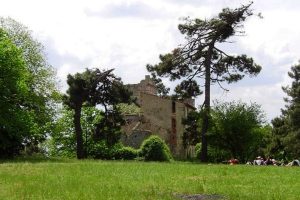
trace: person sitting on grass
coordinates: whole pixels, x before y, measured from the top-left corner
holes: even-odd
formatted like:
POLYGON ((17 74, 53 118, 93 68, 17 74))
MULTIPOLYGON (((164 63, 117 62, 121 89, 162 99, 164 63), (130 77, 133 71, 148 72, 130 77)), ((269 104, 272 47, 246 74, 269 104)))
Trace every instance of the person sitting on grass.
POLYGON ((231 165, 234 165, 239 163, 238 159, 232 158, 227 162, 231 165))
POLYGON ((286 165, 287 166, 300 166, 300 161, 296 159, 297 160, 294 160, 286 165))
POLYGON ((264 159, 260 156, 256 157, 256 158, 253 162, 254 165, 263 165, 264 163, 264 159))
POLYGON ((269 157, 264 161, 264 165, 273 165, 274 164, 272 160, 274 160, 270 157, 269 157))

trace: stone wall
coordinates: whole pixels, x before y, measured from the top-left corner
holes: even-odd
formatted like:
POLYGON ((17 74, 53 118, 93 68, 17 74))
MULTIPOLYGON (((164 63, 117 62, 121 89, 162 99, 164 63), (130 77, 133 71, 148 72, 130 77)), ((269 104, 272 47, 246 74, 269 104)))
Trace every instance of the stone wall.
POLYGON ((155 95, 157 94, 157 89, 154 83, 151 79, 149 75, 146 75, 144 80, 141 80, 140 83, 136 84, 128 84, 127 87, 133 92, 133 96, 137 98, 137 103, 140 104, 140 94, 141 92, 150 94, 155 95))
POLYGON ((182 136, 184 131, 184 127, 182 124, 182 118, 186 117, 188 110, 187 106, 181 102, 175 102, 170 99, 166 98, 162 98, 157 96, 145 93, 141 93, 140 96, 141 97, 140 102, 141 109, 145 123, 145 128, 149 130, 154 134, 158 135, 166 141, 171 150, 173 155, 177 157, 185 157, 185 151, 182 144, 182 136))
POLYGON ((152 134, 151 131, 143 130, 135 130, 129 135, 123 134, 121 138, 121 142, 126 146, 130 146, 137 149, 140 148, 141 145, 144 140, 148 138, 152 134))

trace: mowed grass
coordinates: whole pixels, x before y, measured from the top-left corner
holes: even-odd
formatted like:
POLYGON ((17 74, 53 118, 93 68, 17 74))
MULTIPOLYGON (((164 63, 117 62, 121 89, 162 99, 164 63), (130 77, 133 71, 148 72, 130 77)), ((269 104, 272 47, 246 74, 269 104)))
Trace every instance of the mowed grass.
POLYGON ((265 167, 240 165, 236 166, 222 165, 215 165, 175 162, 170 163, 114 161, 102 161, 86 160, 82 161, 72 160, 49 160, 51 161, 30 162, 26 161, 14 162, 4 162, 0 163, 0 199, 61 199, 65 200, 70 199, 129 199, 178 199, 177 194, 219 194, 229 199, 300 199, 300 168, 294 167, 265 167))

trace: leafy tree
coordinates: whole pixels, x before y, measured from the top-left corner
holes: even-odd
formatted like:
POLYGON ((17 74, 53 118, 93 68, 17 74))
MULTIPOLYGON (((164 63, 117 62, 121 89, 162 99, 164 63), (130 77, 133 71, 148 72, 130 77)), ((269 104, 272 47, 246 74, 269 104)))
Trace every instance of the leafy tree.
POLYGON ((270 153, 278 152, 282 152, 283 157, 291 158, 299 158, 300 152, 299 148, 300 140, 300 63, 291 67, 291 71, 287 73, 292 80, 291 86, 283 87, 283 91, 288 95, 285 99, 286 105, 284 109, 282 109, 282 115, 272 120, 273 128, 273 145, 270 153))
POLYGON ((180 84, 176 87, 175 91, 185 98, 199 95, 203 92, 200 89, 201 80, 204 80, 204 92, 205 96, 204 105, 204 115, 201 134, 202 146, 202 150, 201 161, 207 161, 207 143, 206 136, 209 126, 210 104, 210 85, 216 83, 221 86, 222 82, 232 83, 241 80, 247 74, 256 75, 260 72, 261 67, 254 63, 253 59, 243 55, 229 55, 220 49, 218 44, 227 42, 229 38, 243 33, 242 29, 243 23, 249 16, 254 15, 250 7, 252 3, 233 9, 225 8, 215 17, 209 20, 195 19, 186 18, 184 23, 178 26, 180 32, 185 35, 186 43, 175 49, 170 53, 164 55, 160 55, 160 63, 153 65, 147 65, 147 70, 161 77, 169 77, 171 81, 178 80, 182 80, 180 84))
POLYGON ((29 88, 27 84, 28 78, 28 74, 22 54, 21 50, 17 48, 9 38, 7 34, 4 30, 0 29, 0 109, 0 157, 11 156, 18 153, 22 148, 22 143, 25 137, 29 135, 31 126, 33 125, 32 120, 33 116, 24 106, 24 101, 29 97, 29 88))
MULTIPOLYGON (((75 157, 76 147, 76 137, 74 134, 75 130, 73 121, 74 115, 74 111, 63 107, 60 111, 60 115, 53 124, 51 129, 50 138, 46 144, 46 148, 48 149, 48 153, 53 156, 75 157)), ((81 120, 83 135, 83 140, 84 154, 88 156, 88 153, 92 147, 93 141, 93 134, 95 131, 95 126, 103 117, 103 112, 97 108, 91 107, 82 107, 81 120)))
POLYGON ((30 92, 30 96, 23 100, 23 105, 32 115, 34 124, 31 126, 30 135, 23 141, 29 146, 36 146, 39 141, 44 140, 47 132, 49 132, 50 125, 56 113, 55 112, 57 103, 60 97, 57 87, 55 70, 47 61, 44 52, 44 48, 42 44, 33 38, 31 31, 26 27, 11 18, 4 18, 0 17, 0 27, 6 31, 10 39, 21 51, 24 61, 24 65, 27 72, 27 77, 26 83, 28 86, 30 92))
POLYGON ((218 101, 212 110, 212 124, 211 132, 208 138, 212 147, 227 151, 231 154, 232 157, 237 158, 242 161, 244 161, 256 155, 263 146, 263 139, 266 133, 265 129, 263 125, 265 121, 264 118, 264 114, 261 109, 259 105, 253 103, 249 105, 241 102, 218 103, 218 101))
MULTIPOLYGON (((119 125, 119 118, 116 118, 116 105, 120 103, 131 103, 131 94, 125 87, 122 83, 121 80, 112 73, 113 69, 106 71, 101 71, 98 69, 91 70, 87 69, 84 73, 78 73, 73 76, 68 74, 68 78, 67 82, 70 88, 67 91, 67 95, 64 96, 64 101, 70 108, 74 110, 74 124, 76 136, 77 150, 77 158, 81 159, 85 157, 84 153, 81 122, 80 123, 82 106, 84 105, 89 106, 101 105, 104 109, 104 118, 105 124, 101 123, 97 125, 96 135, 101 135, 100 131, 104 124, 113 129, 119 125)), ((113 142, 113 139, 108 141, 113 142)))

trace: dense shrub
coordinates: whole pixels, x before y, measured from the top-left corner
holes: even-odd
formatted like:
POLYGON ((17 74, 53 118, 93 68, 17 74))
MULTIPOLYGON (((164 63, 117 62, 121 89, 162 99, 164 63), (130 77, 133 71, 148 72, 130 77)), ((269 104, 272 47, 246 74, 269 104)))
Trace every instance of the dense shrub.
POLYGON ((124 147, 122 144, 118 143, 113 146, 108 146, 105 141, 101 141, 93 144, 91 150, 90 148, 89 154, 92 158, 97 159, 116 160, 114 159, 132 160, 138 157, 138 152, 137 150, 130 147, 124 147))
POLYGON ((140 156, 144 157, 145 161, 170 161, 172 158, 170 151, 168 147, 162 139, 157 136, 150 136, 148 139, 144 140, 144 141, 141 146, 140 155, 140 156))
POLYGON ((237 102, 234 101, 230 102, 215 102, 212 110, 211 111, 211 132, 207 135, 208 143, 212 148, 212 154, 216 155, 215 158, 219 159, 221 155, 225 153, 229 153, 229 157, 237 158, 239 161, 243 162, 247 161, 251 157, 255 157, 260 149, 264 145, 264 137, 267 132, 266 131, 263 126, 265 122, 264 113, 262 110, 260 105, 254 103, 248 104, 241 102, 237 102))
MULTIPOLYGON (((227 160, 231 158, 231 156, 229 152, 221 149, 215 148, 217 147, 208 146, 208 150, 209 162, 221 162, 227 160)), ((196 159, 200 159, 201 157, 201 143, 197 143, 195 146, 195 153, 196 159)))
POLYGON ((98 141, 100 142, 96 142, 90 145, 90 147, 88 155, 94 158, 95 159, 112 159, 112 152, 116 149, 114 149, 115 147, 113 146, 109 148, 106 143, 105 141, 98 141))
POLYGON ((229 160, 232 156, 230 152, 223 149, 217 148, 218 147, 208 146, 208 153, 209 159, 208 161, 210 162, 219 163, 223 161, 229 160))
POLYGON ((115 160, 116 159, 131 160, 132 160, 136 158, 137 158, 138 154, 138 150, 135 149, 130 147, 123 147, 119 149, 118 148, 114 155, 115 160))

